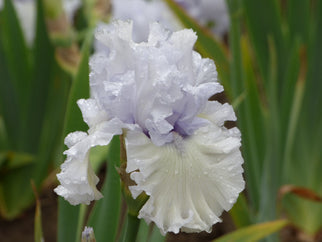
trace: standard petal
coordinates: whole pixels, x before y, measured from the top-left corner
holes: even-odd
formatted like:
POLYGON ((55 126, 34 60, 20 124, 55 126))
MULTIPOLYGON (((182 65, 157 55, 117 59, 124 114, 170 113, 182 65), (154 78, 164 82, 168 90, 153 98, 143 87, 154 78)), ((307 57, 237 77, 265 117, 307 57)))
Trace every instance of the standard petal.
POLYGON ((150 197, 140 211, 139 216, 149 222, 153 221, 163 233, 170 232, 178 233, 180 231, 190 232, 211 231, 212 225, 220 221, 219 217, 224 210, 229 210, 236 200, 239 194, 244 188, 244 181, 242 175, 243 170, 241 166, 243 162, 239 149, 240 145, 240 137, 239 132, 232 132, 226 129, 211 124, 198 130, 194 135, 184 139, 174 132, 174 142, 159 147, 153 144, 149 138, 142 133, 134 131, 127 132, 126 143, 128 163, 127 170, 137 185, 130 187, 133 197, 137 196, 143 191, 150 197))
POLYGON ((236 116, 234 111, 231 105, 227 103, 222 104, 216 101, 208 101, 204 109, 200 115, 200 117, 202 117, 209 120, 219 126, 223 126, 225 121, 236 121, 236 116))
POLYGON ((122 43, 120 43, 121 39, 123 41, 128 41, 129 43, 133 43, 132 38, 133 21, 122 21, 116 20, 110 25, 104 25, 104 27, 99 26, 96 30, 95 35, 96 39, 100 41, 110 48, 113 49, 118 49, 122 43), (116 35, 119 38, 115 38, 116 35))
POLYGON ((86 100, 85 99, 81 99, 77 101, 77 103, 82 113, 84 121, 88 124, 89 127, 91 127, 100 123, 104 121, 109 119, 108 115, 107 114, 104 109, 100 107, 96 100, 91 98, 86 100))
MULTIPOLYGON (((203 58, 192 49, 197 38, 196 34, 191 30, 186 29, 172 33, 157 23, 152 23, 148 42, 136 43, 131 40, 132 22, 115 21, 109 26, 101 27, 96 33, 97 40, 108 47, 109 51, 103 50, 92 57, 90 61, 91 72, 90 77, 90 83, 92 98, 96 100, 98 106, 102 108, 109 117, 116 117, 125 123, 132 124, 138 124, 141 128, 151 139, 154 144, 159 146, 173 141, 172 130, 183 136, 190 136, 199 128, 207 124, 208 120, 203 120, 202 116, 197 117, 204 109, 210 97, 219 92, 223 91, 223 87, 217 80, 216 66, 212 60, 203 58)), ((91 118, 94 114, 95 108, 88 108, 88 103, 80 104, 86 122, 91 122, 91 118)))

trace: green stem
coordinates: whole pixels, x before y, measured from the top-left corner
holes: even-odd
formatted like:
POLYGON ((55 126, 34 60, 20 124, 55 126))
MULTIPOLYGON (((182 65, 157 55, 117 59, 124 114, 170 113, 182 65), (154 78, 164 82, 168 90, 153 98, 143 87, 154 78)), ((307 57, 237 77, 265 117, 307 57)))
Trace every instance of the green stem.
POLYGON ((136 241, 136 238, 138 233, 140 222, 140 221, 137 217, 130 214, 127 215, 127 220, 125 230, 125 235, 123 238, 122 242, 131 242, 136 241))

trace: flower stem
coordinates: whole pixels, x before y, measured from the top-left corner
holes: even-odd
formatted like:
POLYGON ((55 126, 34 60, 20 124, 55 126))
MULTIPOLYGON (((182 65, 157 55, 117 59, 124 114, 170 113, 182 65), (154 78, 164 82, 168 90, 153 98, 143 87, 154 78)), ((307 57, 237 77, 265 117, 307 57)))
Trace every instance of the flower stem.
POLYGON ((140 222, 140 221, 137 217, 130 214, 127 215, 127 220, 125 230, 125 235, 122 240, 122 242, 131 242, 136 241, 136 238, 138 233, 140 222))

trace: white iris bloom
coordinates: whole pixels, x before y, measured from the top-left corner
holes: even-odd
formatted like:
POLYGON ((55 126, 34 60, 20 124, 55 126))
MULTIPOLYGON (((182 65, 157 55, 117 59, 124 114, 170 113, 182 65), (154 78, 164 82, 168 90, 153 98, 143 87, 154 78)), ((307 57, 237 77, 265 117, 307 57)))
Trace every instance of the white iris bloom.
POLYGON ((223 37, 225 33, 229 31, 230 20, 227 5, 225 0, 176 0, 179 4, 183 6, 190 15, 201 23, 202 25, 210 27, 213 33, 215 33, 217 37, 223 37))
POLYGON ((90 77, 91 99, 77 101, 89 129, 88 132, 73 132, 64 139, 69 149, 65 151, 67 158, 58 177, 61 184, 55 191, 73 204, 86 203, 102 197, 95 187, 98 180, 91 169, 88 158, 89 149, 96 145, 107 145, 114 135, 124 133, 127 156, 127 171, 136 184, 129 187, 134 198, 144 191, 149 197, 139 213, 139 218, 143 218, 148 222, 153 221, 163 233, 184 231, 188 232, 211 231, 212 225, 220 221, 219 217, 224 210, 229 210, 235 202, 239 194, 244 188, 243 171, 242 167, 243 159, 240 152, 240 131, 236 128, 228 129, 223 126, 226 120, 237 120, 231 105, 208 100, 213 94, 222 92, 223 88, 217 80, 217 72, 214 62, 209 59, 204 59, 192 49, 197 38, 193 31, 187 29, 172 33, 164 29, 157 23, 150 25, 150 34, 147 42, 136 43, 132 39, 132 22, 116 21, 107 28, 99 29, 96 34, 96 39, 106 46, 106 50, 95 54, 90 61, 91 72, 90 77))

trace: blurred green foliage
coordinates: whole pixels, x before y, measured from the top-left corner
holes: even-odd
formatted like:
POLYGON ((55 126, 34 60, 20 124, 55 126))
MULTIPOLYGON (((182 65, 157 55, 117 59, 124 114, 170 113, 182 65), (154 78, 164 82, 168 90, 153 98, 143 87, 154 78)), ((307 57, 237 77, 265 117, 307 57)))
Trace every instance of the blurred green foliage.
POLYGON ((53 160, 60 156, 67 99, 72 80, 72 75, 64 70, 58 63, 55 57, 55 47, 51 44, 45 24, 45 20, 42 11, 43 7, 40 0, 37 5, 38 10, 35 42, 31 49, 26 45, 15 10, 11 1, 5 0, 3 9, 0 13, 0 88, 1 92, 0 103, 0 118, 3 125, 0 135, 3 142, 0 148, 1 157, 0 200, 0 212, 2 216, 11 219, 20 214, 33 200, 32 191, 30 183, 33 179, 38 188, 46 177, 53 160))
MULTIPOLYGON (((317 0, 294 0, 290 1, 267 0, 263 1, 249 0, 227 0, 231 24, 227 43, 220 41, 207 29, 202 27, 172 0, 164 0, 186 27, 194 29, 198 35, 197 50, 204 56, 215 60, 220 80, 225 88, 227 97, 237 109, 238 125, 242 133, 246 189, 230 213, 239 231, 217 241, 248 238, 260 239, 281 228, 287 223, 283 221, 252 225, 281 218, 285 218, 300 231, 313 238, 322 228, 322 204, 311 196, 294 192, 286 194, 280 192, 286 184, 307 189, 317 197, 321 197, 322 187, 321 173, 322 169, 322 114, 321 110, 322 100, 322 2, 317 0)), ((89 96, 89 70, 88 63, 93 44, 93 31, 98 21, 108 19, 106 11, 99 8, 101 0, 84 0, 81 8, 77 12, 74 25, 68 22, 59 1, 43 0, 37 0, 36 36, 32 46, 27 45, 12 1, 4 0, 4 7, 0 12, 0 215, 8 219, 15 218, 34 201, 30 183, 32 179, 39 190, 50 171, 54 171, 62 160, 63 138, 70 132, 77 130, 88 130, 75 101, 89 96)), ((106 161, 106 177, 103 184, 102 192, 105 196, 104 200, 96 202, 86 222, 87 206, 72 206, 59 198, 58 241, 79 241, 83 226, 87 224, 93 227, 98 241, 105 240, 127 239, 125 232, 119 228, 132 222, 121 214, 122 209, 121 186, 117 169, 120 165, 120 139, 116 136, 109 147, 98 147, 90 153, 95 171, 99 169, 102 161, 106 161)), ((138 234, 137 241, 165 241, 158 229, 133 219, 138 234)), ((41 234, 40 210, 37 205, 37 235, 41 234)), ((277 240, 277 236, 268 239, 277 240)))

